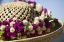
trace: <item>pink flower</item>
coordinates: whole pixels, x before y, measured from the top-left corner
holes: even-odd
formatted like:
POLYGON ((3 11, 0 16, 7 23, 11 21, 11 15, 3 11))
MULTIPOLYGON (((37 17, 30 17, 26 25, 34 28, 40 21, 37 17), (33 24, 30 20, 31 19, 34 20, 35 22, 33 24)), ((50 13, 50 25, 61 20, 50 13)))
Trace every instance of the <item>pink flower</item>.
POLYGON ((26 3, 30 4, 34 4, 34 9, 36 6, 36 2, 34 1, 29 1, 26 3))
POLYGON ((9 32, 7 32, 7 36, 10 37, 11 35, 11 33, 9 32))
POLYGON ((16 30, 18 27, 17 23, 16 22, 14 25, 13 23, 13 26, 16 30))
POLYGON ((20 21, 18 22, 17 23, 18 26, 23 26, 23 22, 20 21))
POLYGON ((39 25, 41 27, 43 27, 43 22, 40 22, 39 25))
POLYGON ((47 13, 47 9, 45 8, 43 9, 44 13, 47 13))
POLYGON ((24 29, 23 26, 18 26, 18 31, 22 31, 24 29))
POLYGON ((10 17, 9 22, 12 22, 14 20, 11 18, 10 17))
POLYGON ((22 36, 26 35, 25 34, 24 30, 22 30, 21 33, 22 36))
POLYGON ((13 37, 17 37, 17 33, 15 32, 10 35, 13 37))
POLYGON ((1 23, 4 25, 7 25, 8 23, 9 22, 5 20, 1 23))
POLYGON ((10 31, 10 26, 6 26, 5 31, 10 31))
POLYGON ((37 25, 36 24, 32 24, 34 31, 37 27, 37 25))
POLYGON ((10 34, 6 32, 2 34, 4 35, 3 36, 5 40, 10 40, 10 34))
POLYGON ((30 4, 33 2, 31 1, 29 1, 26 3, 30 4))

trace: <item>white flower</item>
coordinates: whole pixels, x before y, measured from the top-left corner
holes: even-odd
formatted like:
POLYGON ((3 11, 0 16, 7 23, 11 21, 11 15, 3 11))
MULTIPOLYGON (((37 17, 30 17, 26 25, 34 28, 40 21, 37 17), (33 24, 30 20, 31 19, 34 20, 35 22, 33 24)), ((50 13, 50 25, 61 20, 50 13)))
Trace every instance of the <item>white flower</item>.
POLYGON ((34 4, 33 3, 29 4, 32 6, 30 7, 34 7, 34 4))
POLYGON ((30 32, 31 31, 33 30, 33 26, 32 25, 28 27, 30 32))
POLYGON ((1 25, 0 30, 4 30, 6 26, 5 25, 1 25))
POLYGON ((29 33, 34 34, 35 32, 35 30, 33 30, 29 33))
POLYGON ((12 33, 16 31, 15 30, 12 26, 10 29, 11 34, 12 33))
POLYGON ((36 11, 40 12, 42 10, 43 6, 41 4, 37 4, 36 7, 36 11))
POLYGON ((28 21, 27 20, 23 20, 23 24, 26 25, 28 25, 28 21))
POLYGON ((44 21, 45 17, 46 16, 42 15, 38 18, 42 21, 44 21))
POLYGON ((37 34, 41 35, 42 34, 42 30, 41 30, 37 32, 39 33, 37 34))
POLYGON ((35 20, 39 20, 39 17, 35 17, 35 20))
POLYGON ((44 17, 47 18, 47 15, 44 17))
POLYGON ((55 21, 53 20, 49 20, 49 22, 55 21))
POLYGON ((40 16, 44 17, 46 15, 43 14, 40 16))
POLYGON ((34 20, 34 24, 38 25, 39 23, 39 21, 38 20, 34 20))
POLYGON ((48 10, 48 15, 51 16, 51 10, 48 10))
POLYGON ((12 25, 16 23, 14 22, 13 20, 10 24, 10 26, 14 26, 12 25))
POLYGON ((47 28, 46 31, 47 33, 50 32, 50 28, 47 28))
POLYGON ((40 31, 41 29, 41 27, 39 27, 35 30, 40 31))
POLYGON ((29 26, 31 26, 32 25, 29 21, 29 26))
POLYGON ((42 13, 42 16, 44 16, 44 18, 47 18, 47 12, 46 15, 43 11, 42 13))
POLYGON ((43 25, 42 30, 45 31, 46 29, 45 25, 44 27, 43 25))
POLYGON ((42 10, 42 15, 45 15, 43 11, 42 10))

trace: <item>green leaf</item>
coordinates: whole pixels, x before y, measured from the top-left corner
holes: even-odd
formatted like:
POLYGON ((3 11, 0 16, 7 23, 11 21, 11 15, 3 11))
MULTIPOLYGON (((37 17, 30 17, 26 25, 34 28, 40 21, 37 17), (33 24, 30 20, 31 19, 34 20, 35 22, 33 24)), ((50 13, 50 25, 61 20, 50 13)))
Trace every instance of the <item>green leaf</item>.
POLYGON ((28 26, 24 26, 24 31, 25 33, 28 29, 28 26))
POLYGON ((4 39, 3 38, 2 34, 4 33, 3 29, 1 32, 0 30, 0 40, 4 39))
POLYGON ((0 35, 1 35, 5 32, 3 31, 4 30, 0 31, 0 35))
POLYGON ((17 38, 21 38, 21 33, 17 33, 17 38))

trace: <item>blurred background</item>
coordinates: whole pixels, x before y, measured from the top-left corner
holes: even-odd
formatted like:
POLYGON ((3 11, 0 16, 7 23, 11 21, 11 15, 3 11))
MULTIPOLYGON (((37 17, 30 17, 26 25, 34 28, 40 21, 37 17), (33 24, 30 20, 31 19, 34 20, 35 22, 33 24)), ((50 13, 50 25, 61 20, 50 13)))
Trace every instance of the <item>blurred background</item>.
MULTIPOLYGON (((61 20, 64 22, 64 0, 33 0, 31 1, 36 1, 37 4, 42 4, 44 8, 48 8, 47 9, 52 11, 52 16, 61 20)), ((55 39, 50 42, 64 42, 64 30, 61 35, 55 39)), ((15 0, 0 0, 0 5, 8 2, 13 2, 15 0)))

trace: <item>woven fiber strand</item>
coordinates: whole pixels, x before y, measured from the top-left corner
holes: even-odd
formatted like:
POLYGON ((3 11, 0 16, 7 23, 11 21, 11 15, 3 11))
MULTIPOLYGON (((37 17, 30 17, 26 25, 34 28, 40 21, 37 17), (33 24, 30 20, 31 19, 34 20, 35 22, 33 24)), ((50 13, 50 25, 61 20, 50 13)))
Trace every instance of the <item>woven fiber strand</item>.
POLYGON ((0 6, 0 19, 1 21, 6 20, 10 18, 14 18, 14 19, 23 20, 26 19, 29 20, 31 22, 34 20, 34 18, 36 15, 35 11, 33 9, 30 5, 28 5, 28 3, 25 2, 11 2, 11 3, 6 3, 6 4, 3 4, 0 6), (29 19, 30 19, 30 20, 29 19))
POLYGON ((1 42, 48 42, 54 39, 60 35, 62 33, 63 29, 63 22, 60 20, 57 21, 61 24, 61 27, 60 27, 52 32, 44 35, 31 38, 23 39, 18 40, 6 41, 0 41, 1 42))

